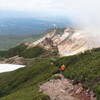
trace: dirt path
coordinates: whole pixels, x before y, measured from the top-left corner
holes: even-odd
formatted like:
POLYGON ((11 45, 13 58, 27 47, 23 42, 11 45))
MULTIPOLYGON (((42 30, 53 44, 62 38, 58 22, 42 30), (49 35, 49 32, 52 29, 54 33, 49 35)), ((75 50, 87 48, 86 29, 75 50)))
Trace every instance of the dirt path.
POLYGON ((60 79, 53 79, 48 82, 44 83, 40 86, 40 91, 42 91, 42 92, 50 97, 50 100, 90 100, 90 98, 87 94, 86 96, 86 91, 83 89, 81 85, 75 86, 72 85, 72 84, 68 79, 64 78, 64 76, 60 74, 56 74, 55 76, 59 76, 62 78, 60 79), (84 92, 84 93, 81 92, 85 91, 84 92))

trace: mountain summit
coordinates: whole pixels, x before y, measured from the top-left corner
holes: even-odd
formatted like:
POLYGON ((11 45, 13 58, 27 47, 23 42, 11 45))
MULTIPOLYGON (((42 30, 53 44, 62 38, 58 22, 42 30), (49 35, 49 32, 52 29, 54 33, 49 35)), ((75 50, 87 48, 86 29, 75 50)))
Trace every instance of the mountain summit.
POLYGON ((57 51, 58 49, 60 56, 67 56, 72 55, 83 52, 85 51, 93 48, 96 47, 96 43, 91 39, 93 38, 88 37, 87 32, 86 32, 82 30, 72 28, 68 27, 69 28, 55 28, 47 30, 44 37, 43 37, 37 41, 33 43, 27 45, 30 47, 34 47, 32 46, 38 45, 43 47, 48 50, 55 50, 57 51))

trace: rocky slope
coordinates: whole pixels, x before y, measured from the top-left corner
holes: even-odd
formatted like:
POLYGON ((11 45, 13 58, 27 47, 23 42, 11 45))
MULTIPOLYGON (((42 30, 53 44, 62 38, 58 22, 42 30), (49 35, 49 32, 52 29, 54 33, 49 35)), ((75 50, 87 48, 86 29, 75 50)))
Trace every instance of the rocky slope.
POLYGON ((58 76, 62 78, 60 79, 53 79, 48 82, 44 83, 40 86, 40 92, 41 90, 44 94, 49 95, 50 99, 51 100, 95 100, 95 97, 94 99, 92 94, 89 95, 86 90, 86 89, 83 88, 81 84, 74 85, 70 82, 71 81, 65 78, 64 77, 62 74, 56 74, 53 76, 57 76, 56 77, 58 76))
POLYGON ((90 49, 94 47, 97 47, 96 43, 93 41, 93 37, 92 39, 91 36, 86 35, 89 34, 85 31, 77 29, 71 28, 56 28, 58 29, 54 28, 56 29, 51 29, 48 31, 47 32, 45 36, 37 41, 33 43, 27 45, 30 47, 34 47, 32 46, 38 45, 44 47, 45 49, 55 51, 55 50, 60 52, 58 53, 62 56, 66 56, 73 55, 78 53, 83 52, 86 50, 90 49))

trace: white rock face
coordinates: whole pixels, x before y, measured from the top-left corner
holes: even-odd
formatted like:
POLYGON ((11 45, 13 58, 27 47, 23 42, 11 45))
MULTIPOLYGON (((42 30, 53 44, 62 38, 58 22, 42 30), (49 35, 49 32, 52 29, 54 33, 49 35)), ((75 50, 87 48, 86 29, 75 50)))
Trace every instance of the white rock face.
POLYGON ((45 35, 44 37, 37 41, 32 44, 35 44, 36 45, 41 42, 47 37, 47 38, 51 38, 54 44, 54 45, 58 47, 59 54, 62 56, 65 56, 74 55, 78 53, 85 52, 83 51, 89 50, 96 47, 100 47, 100 34, 98 33, 96 33, 92 31, 92 32, 88 30, 82 29, 81 29, 68 28, 64 29, 64 32, 58 33, 56 33, 56 30, 58 29, 53 30, 45 35))
POLYGON ((8 64, 0 64, 0 73, 5 72, 7 72, 15 70, 19 68, 26 67, 24 65, 20 65, 8 64))

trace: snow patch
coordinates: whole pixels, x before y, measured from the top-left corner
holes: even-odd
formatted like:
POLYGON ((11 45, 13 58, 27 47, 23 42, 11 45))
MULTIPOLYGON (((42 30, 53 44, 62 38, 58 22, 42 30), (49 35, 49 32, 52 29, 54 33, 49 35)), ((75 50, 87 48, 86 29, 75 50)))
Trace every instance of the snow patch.
POLYGON ((15 70, 19 68, 22 68, 26 66, 24 65, 20 65, 8 64, 0 64, 0 73, 5 72, 7 72, 15 70))

